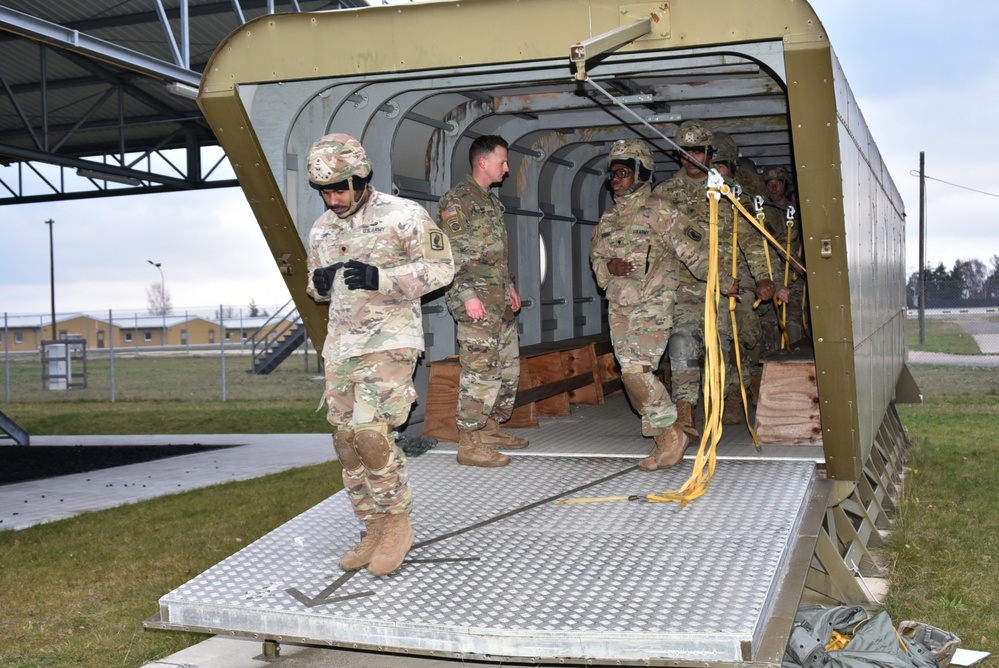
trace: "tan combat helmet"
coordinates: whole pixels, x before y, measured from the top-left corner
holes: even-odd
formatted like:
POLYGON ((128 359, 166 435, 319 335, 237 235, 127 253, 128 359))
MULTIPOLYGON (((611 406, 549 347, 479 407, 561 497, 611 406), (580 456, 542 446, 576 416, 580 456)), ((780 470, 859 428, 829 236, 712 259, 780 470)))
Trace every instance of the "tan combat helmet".
POLYGON ((650 181, 655 171, 655 165, 652 153, 644 141, 637 139, 617 140, 612 146, 608 158, 609 165, 615 162, 632 162, 633 166, 641 181, 650 181), (639 165, 644 168, 644 172, 638 169, 639 165))
POLYGON ((681 123, 677 130, 673 141, 679 146, 686 149, 703 147, 707 150, 716 148, 714 141, 714 134, 712 130, 704 121, 696 120, 689 120, 681 123))
POLYGON ((349 135, 338 133, 324 136, 315 142, 310 150, 307 160, 307 166, 310 184, 319 189, 349 180, 353 175, 364 179, 371 175, 372 165, 359 141, 349 135))
POLYGON ((768 182, 772 180, 780 180, 784 182, 785 186, 791 186, 791 181, 790 174, 787 168, 783 166, 772 166, 765 169, 763 176, 764 182, 768 182))
POLYGON ((727 133, 719 131, 713 131, 714 152, 712 158, 712 162, 729 162, 733 169, 739 166, 739 155, 738 148, 731 136, 727 133))

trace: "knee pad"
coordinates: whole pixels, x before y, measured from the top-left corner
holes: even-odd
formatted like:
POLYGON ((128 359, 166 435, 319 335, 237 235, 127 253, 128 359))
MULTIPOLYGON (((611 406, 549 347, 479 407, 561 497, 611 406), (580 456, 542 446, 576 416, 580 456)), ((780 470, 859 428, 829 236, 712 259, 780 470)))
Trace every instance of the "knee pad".
POLYGON ((685 332, 679 331, 671 334, 667 346, 667 350, 672 368, 677 370, 694 369, 699 369, 698 350, 698 346, 691 336, 685 332))
POLYGON ((378 470, 384 468, 389 462, 392 446, 389 442, 387 436, 383 431, 387 431, 387 425, 377 425, 386 429, 375 428, 357 429, 354 438, 354 449, 365 468, 369 470, 378 470))
POLYGON ((339 460, 345 469, 355 469, 362 464, 354 448, 354 432, 348 428, 344 427, 338 427, 333 435, 333 442, 335 451, 339 460))

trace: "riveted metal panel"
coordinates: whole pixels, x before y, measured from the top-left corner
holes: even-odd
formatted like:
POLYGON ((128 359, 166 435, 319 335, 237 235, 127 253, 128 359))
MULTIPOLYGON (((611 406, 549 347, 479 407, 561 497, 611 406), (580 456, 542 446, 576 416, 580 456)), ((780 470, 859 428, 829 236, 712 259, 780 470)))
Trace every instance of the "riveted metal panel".
POLYGON ((690 463, 653 475, 638 470, 634 460, 570 457, 522 457, 506 468, 489 470, 458 466, 449 455, 432 453, 409 461, 417 501, 412 520, 417 538, 401 569, 389 577, 373 578, 364 571, 343 573, 336 562, 357 541, 360 527, 342 491, 160 599, 161 621, 168 626, 248 633, 342 646, 425 654, 581 660, 663 661, 742 661, 746 649, 758 646, 797 535, 799 521, 815 480, 814 464, 804 461, 725 460, 717 465, 711 493, 681 511, 674 505, 627 501, 556 506, 555 499, 643 493, 651 487, 676 488, 689 476, 690 463))

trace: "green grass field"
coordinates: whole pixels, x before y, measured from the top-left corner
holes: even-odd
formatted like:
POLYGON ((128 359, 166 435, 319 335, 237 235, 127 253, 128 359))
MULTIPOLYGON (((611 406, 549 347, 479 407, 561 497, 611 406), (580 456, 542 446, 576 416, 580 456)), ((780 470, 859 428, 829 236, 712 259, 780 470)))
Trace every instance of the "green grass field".
POLYGON ((962 328, 958 320, 941 318, 924 318, 924 344, 920 346, 919 337, 919 326, 918 319, 910 318, 907 323, 908 346, 910 350, 956 354, 963 354, 976 355, 982 352, 975 339, 962 328))
MULTIPOLYGON (((142 631, 142 621, 155 613, 158 598, 339 489, 339 467, 331 463, 156 499, 0 535, 0 665, 19 667, 132 667, 172 653, 203 638, 195 634, 142 631)), ((907 469, 905 494, 890 537, 881 555, 888 568, 891 586, 884 605, 896 622, 908 619, 923 621, 959 634, 967 648, 999 652, 999 496, 993 490, 999 475, 999 375, 994 368, 915 366, 911 368, 926 398, 923 406, 899 405, 899 413, 915 445, 907 469)), ((209 378, 219 370, 217 359, 134 359, 135 387, 143 377, 147 389, 135 392, 136 399, 111 404, 92 386, 95 396, 80 399, 78 390, 2 406, 34 434, 222 433, 327 432, 323 414, 314 411, 322 384, 301 368, 286 370, 287 376, 242 377, 232 388, 246 397, 225 402, 210 397, 209 378), (206 397, 193 400, 156 400, 157 392, 175 394, 186 390, 206 397), (147 379, 155 369, 158 381, 147 379)))

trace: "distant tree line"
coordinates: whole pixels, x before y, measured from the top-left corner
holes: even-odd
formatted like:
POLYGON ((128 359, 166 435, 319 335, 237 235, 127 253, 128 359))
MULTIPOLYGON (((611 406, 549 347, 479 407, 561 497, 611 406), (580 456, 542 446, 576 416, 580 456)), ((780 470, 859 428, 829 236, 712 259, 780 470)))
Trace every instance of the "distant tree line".
MULTIPOLYGON (((999 306, 999 255, 993 255, 988 265, 976 259, 964 260, 958 259, 949 271, 942 262, 934 268, 928 264, 925 269, 925 308, 949 307, 958 305, 967 307, 986 306, 999 306)), ((913 272, 909 277, 907 285, 907 303, 910 308, 919 307, 919 272, 913 272)))

